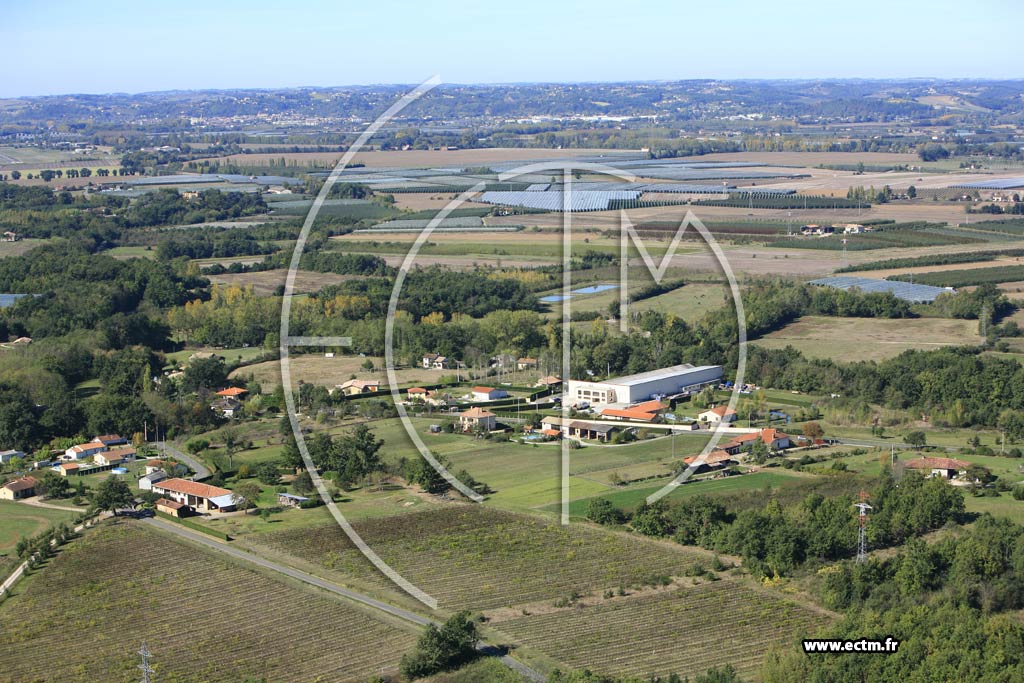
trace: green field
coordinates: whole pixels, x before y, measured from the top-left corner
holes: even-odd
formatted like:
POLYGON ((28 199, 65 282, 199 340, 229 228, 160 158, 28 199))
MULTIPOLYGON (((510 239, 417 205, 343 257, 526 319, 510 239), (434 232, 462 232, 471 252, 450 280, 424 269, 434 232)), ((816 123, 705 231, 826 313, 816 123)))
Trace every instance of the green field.
POLYGON ((683 288, 671 292, 630 304, 631 311, 636 312, 651 310, 666 314, 672 314, 690 323, 696 322, 708 312, 720 308, 725 304, 728 291, 722 284, 695 282, 686 284, 683 288))
POLYGON ((249 347, 225 348, 206 347, 190 348, 166 354, 166 359, 169 365, 187 364, 190 357, 197 352, 213 353, 224 357, 226 364, 231 365, 245 364, 253 362, 263 357, 268 352, 262 347, 256 346, 249 347))
POLYGON ((636 597, 615 598, 600 605, 571 608, 500 623, 497 627, 525 644, 574 668, 587 668, 607 674, 644 676, 669 674, 692 675, 715 666, 733 665, 748 680, 756 675, 766 653, 772 645, 794 646, 797 638, 806 637, 832 621, 831 616, 737 581, 728 579, 672 591, 636 597))
POLYGON ((366 683, 375 674, 395 672, 399 657, 415 642, 415 632, 316 591, 277 580, 165 536, 135 522, 111 521, 65 548, 47 567, 20 584, 14 597, 0 605, 0 682, 57 681, 64 683, 137 680, 138 649, 144 639, 149 644, 157 680, 181 683, 237 683, 247 680, 305 683, 316 680, 366 683), (29 652, 50 652, 52 656, 25 656, 29 652))
POLYGON ((810 358, 827 358, 841 362, 851 362, 865 360, 882 360, 894 357, 909 349, 933 349, 951 345, 968 345, 980 343, 976 321, 935 318, 900 319, 846 318, 815 316, 805 316, 781 329, 751 342, 759 346, 777 349, 792 346, 810 358))
MULTIPOLYGON (((800 484, 809 478, 784 469, 774 469, 717 479, 698 479, 692 480, 678 487, 666 496, 667 500, 677 500, 696 495, 720 495, 800 484)), ((612 501, 617 507, 630 510, 643 503, 646 498, 663 487, 671 479, 667 478, 653 485, 648 484, 614 490, 598 497, 612 501)), ((589 499, 577 499, 570 503, 570 515, 579 518, 585 518, 590 501, 589 499)))
MULTIPOLYGON (((574 591, 584 594, 624 585, 641 585, 657 576, 681 576, 697 561, 709 558, 705 551, 654 542, 641 537, 604 531, 584 525, 562 526, 534 516, 502 512, 481 506, 465 504, 398 517, 360 521, 355 526, 367 543, 398 572, 438 600, 441 609, 492 609, 568 596, 574 591)), ((318 572, 343 581, 358 581, 384 590, 388 585, 335 524, 245 537, 245 542, 263 552, 278 552, 283 557, 297 557, 316 566, 318 572)))
POLYGON ((5 579, 7 570, 16 563, 15 548, 17 541, 22 537, 30 537, 40 533, 52 526, 71 521, 78 513, 71 511, 66 511, 37 507, 11 501, 0 501, 0 573, 5 579))
MULTIPOLYGON (((560 446, 556 443, 532 445, 505 441, 482 441, 463 434, 428 434, 428 426, 441 420, 435 418, 413 418, 412 423, 431 451, 449 458, 454 472, 465 469, 476 479, 489 485, 495 492, 488 500, 491 505, 512 509, 540 508, 557 502, 560 497, 560 446)), ((583 498, 614 490, 609 484, 588 475, 615 468, 627 468, 631 465, 665 462, 666 472, 673 452, 672 438, 661 437, 619 446, 590 445, 570 453, 570 494, 572 498, 583 498)), ((383 439, 385 458, 393 462, 401 457, 421 458, 398 419, 373 422, 373 428, 378 437, 383 439)), ((707 441, 708 434, 681 433, 675 437, 675 455, 678 460, 699 451, 707 441)))

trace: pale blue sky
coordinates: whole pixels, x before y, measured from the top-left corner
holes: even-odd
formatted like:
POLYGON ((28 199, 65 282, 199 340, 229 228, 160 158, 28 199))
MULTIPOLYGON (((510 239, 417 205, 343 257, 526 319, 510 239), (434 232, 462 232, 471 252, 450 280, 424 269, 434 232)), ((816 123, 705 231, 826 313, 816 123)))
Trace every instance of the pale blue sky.
POLYGON ((554 0, 473 1, 367 1, 235 2, 182 0, 155 3, 119 0, 99 2, 0 0, 0 96, 76 93, 135 92, 176 89, 312 86, 419 82, 436 73, 447 83, 656 80, 701 78, 935 77, 1024 78, 1024 55, 1018 33, 1023 13, 1017 0, 932 1, 862 0, 850 3, 801 0, 786 3, 748 0, 573 2, 554 0))

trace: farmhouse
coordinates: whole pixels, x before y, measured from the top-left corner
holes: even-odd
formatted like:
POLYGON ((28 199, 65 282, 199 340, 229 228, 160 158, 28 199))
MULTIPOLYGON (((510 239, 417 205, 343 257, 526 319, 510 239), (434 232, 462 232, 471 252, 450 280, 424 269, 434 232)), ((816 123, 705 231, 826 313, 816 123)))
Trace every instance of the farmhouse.
POLYGON ((183 503, 165 498, 161 498, 156 501, 155 506, 156 510, 174 517, 181 517, 188 512, 187 506, 183 503))
POLYGON ((340 390, 344 395, 356 395, 364 393, 370 393, 379 391, 381 385, 379 381, 375 380, 364 380, 352 379, 336 386, 336 390, 340 390))
POLYGON ((242 410, 242 403, 236 399, 230 396, 226 396, 219 398, 211 404, 211 410, 226 418, 234 418, 242 410))
POLYGON ((154 484, 167 479, 168 475, 161 470, 156 470, 146 474, 138 479, 138 488, 141 490, 152 490, 154 484))
POLYGON ((561 378, 556 376, 546 376, 541 378, 537 381, 535 386, 539 387, 543 387, 552 388, 559 386, 562 382, 561 378))
POLYGON ((30 476, 26 476, 7 483, 0 487, 0 500, 16 500, 31 497, 35 495, 35 487, 37 483, 35 478, 30 476))
POLYGON ((120 464, 127 461, 133 461, 136 456, 136 449, 129 447, 125 447, 97 453, 93 457, 93 461, 100 466, 111 466, 120 464))
POLYGON ((67 461, 71 461, 88 459, 105 450, 106 446, 99 442, 94 441, 88 443, 75 445, 67 449, 61 459, 67 461))
POLYGON ((228 511, 233 510, 235 506, 234 495, 230 490, 210 485, 178 478, 161 481, 153 484, 152 491, 170 500, 183 504, 189 508, 198 511, 228 511))
POLYGON ((697 419, 701 422, 716 424, 721 422, 730 423, 737 419, 737 415, 736 411, 726 406, 720 406, 700 412, 697 419))
POLYGON ((449 369, 451 362, 448 357, 433 353, 429 353, 424 355, 422 359, 422 367, 426 369, 449 369))
POLYGON ((523 370, 536 368, 538 366, 538 362, 536 358, 528 357, 522 357, 517 359, 516 364, 517 370, 523 370))
MULTIPOLYGON (((708 471, 718 470, 736 464, 736 462, 733 455, 722 449, 715 449, 708 454, 702 463, 695 468, 694 473, 699 474, 708 471)), ((683 463, 689 466, 698 460, 698 456, 694 455, 684 459, 683 463)))
POLYGON ((568 380, 568 399, 578 402, 585 401, 597 406, 619 403, 630 405, 663 397, 693 394, 709 384, 717 385, 722 380, 722 367, 717 365, 713 366, 694 366, 689 363, 607 380, 600 382, 573 380, 568 380))
POLYGON ((0 464, 5 464, 9 462, 14 458, 20 458, 24 459, 26 455, 25 453, 19 450, 10 449, 10 450, 0 451, 0 464))
POLYGON ((462 431, 471 431, 475 429, 484 429, 488 431, 493 431, 496 427, 496 414, 478 407, 473 407, 466 411, 459 414, 459 420, 462 431))
POLYGON ((583 439, 590 439, 607 442, 620 428, 616 426, 594 422, 578 420, 569 421, 568 428, 568 435, 583 439))
POLYGON ((865 232, 865 226, 854 223, 849 223, 845 224, 836 224, 832 227, 837 230, 841 230, 845 234, 859 234, 865 232))
POLYGON ((420 387, 413 387, 406 390, 407 398, 411 399, 420 400, 425 400, 428 394, 427 389, 420 387))
POLYGON ((802 226, 801 234, 807 236, 822 236, 832 234, 836 231, 832 226, 826 226, 815 224, 810 224, 802 226))
POLYGON ((926 472, 928 477, 939 477, 947 479, 952 479, 965 475, 967 469, 971 466, 968 462, 952 458, 923 456, 919 458, 909 460, 904 463, 904 468, 926 472))
POLYGON ((216 395, 222 397, 237 399, 248 392, 246 389, 237 387, 229 387, 216 392, 216 395))
POLYGON ((759 439, 766 445, 769 451, 778 451, 790 448, 792 444, 790 436, 774 428, 767 428, 754 433, 739 435, 723 446, 723 450, 734 455, 752 448, 754 442, 759 439))
POLYGON ((494 400, 504 398, 508 396, 508 394, 506 390, 491 387, 477 386, 471 389, 472 400, 480 402, 494 400))

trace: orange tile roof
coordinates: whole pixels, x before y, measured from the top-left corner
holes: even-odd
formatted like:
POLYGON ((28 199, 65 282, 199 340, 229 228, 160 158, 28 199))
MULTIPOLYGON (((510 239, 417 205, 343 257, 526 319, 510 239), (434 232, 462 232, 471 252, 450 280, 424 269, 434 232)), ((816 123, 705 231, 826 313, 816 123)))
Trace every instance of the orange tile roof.
POLYGON ((407 394, 427 394, 427 389, 420 387, 412 387, 407 390, 407 394))
POLYGON ((735 410, 727 407, 728 406, 720 406, 713 408, 704 412, 710 412, 722 417, 733 414, 737 414, 735 410))
POLYGON ((654 419, 655 413, 649 411, 637 408, 618 409, 610 408, 606 408, 601 411, 602 416, 619 417, 644 421, 650 421, 654 419))
POLYGON ((494 417, 495 413, 477 407, 473 407, 466 411, 459 414, 460 417, 479 418, 490 417, 494 417))
POLYGON ((970 467, 970 463, 958 459, 942 457, 931 457, 923 456, 919 458, 906 461, 904 466, 914 469, 936 469, 959 470, 965 470, 970 467))
POLYGON ((235 397, 244 394, 249 392, 245 389, 237 387, 230 387, 217 392, 215 393, 219 396, 228 397, 235 397))
POLYGON ((552 437, 561 435, 561 431, 556 429, 543 429, 541 432, 543 435, 552 437))
POLYGON ((760 438, 765 443, 769 445, 776 440, 790 437, 788 435, 774 428, 765 428, 756 433, 749 433, 740 435, 733 438, 730 443, 734 445, 744 444, 755 439, 760 438))
POLYGON ((495 391, 495 388, 491 387, 477 386, 472 389, 472 393, 489 393, 495 391))
POLYGON ((36 486, 37 482, 35 478, 31 476, 26 476, 12 481, 5 484, 4 487, 11 491, 16 492, 32 489, 36 486))
POLYGON ((161 498, 156 501, 155 505, 163 507, 167 507, 173 509, 178 510, 186 506, 185 504, 164 498, 161 498))
MULTIPOLYGON (((734 457, 727 452, 721 449, 715 449, 709 453, 704 460, 704 464, 711 465, 730 460, 734 457)), ((698 457, 696 455, 685 458, 683 462, 688 465, 689 465, 696 461, 698 457)))
POLYGON ((210 485, 183 479, 177 478, 162 481, 154 484, 154 489, 158 489, 175 492, 207 499, 232 494, 230 490, 210 485))
POLYGON ((62 463, 59 468, 66 470, 66 471, 78 469, 80 468, 80 465, 76 463, 62 463))

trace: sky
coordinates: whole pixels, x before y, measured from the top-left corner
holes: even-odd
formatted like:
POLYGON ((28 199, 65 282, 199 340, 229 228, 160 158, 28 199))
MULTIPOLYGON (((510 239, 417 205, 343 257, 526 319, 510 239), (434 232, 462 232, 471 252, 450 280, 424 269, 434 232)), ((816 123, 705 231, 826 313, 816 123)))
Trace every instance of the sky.
POLYGON ((0 53, 4 54, 0 97, 74 93, 144 92, 178 89, 257 88, 422 82, 436 73, 445 83, 478 83, 671 80, 697 78, 1024 78, 1024 49, 1020 48, 1018 0, 930 1, 868 0, 846 3, 799 0, 784 3, 761 0, 619 1, 517 0, 506 2, 304 0, 300 3, 221 0, 158 2, 107 0, 103 2, 0 0, 0 53))

